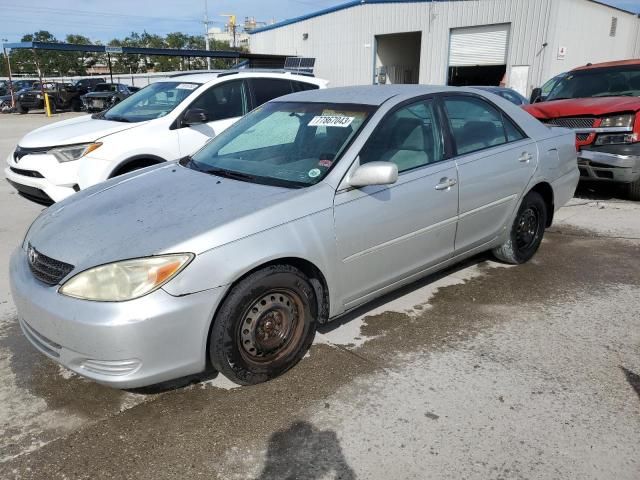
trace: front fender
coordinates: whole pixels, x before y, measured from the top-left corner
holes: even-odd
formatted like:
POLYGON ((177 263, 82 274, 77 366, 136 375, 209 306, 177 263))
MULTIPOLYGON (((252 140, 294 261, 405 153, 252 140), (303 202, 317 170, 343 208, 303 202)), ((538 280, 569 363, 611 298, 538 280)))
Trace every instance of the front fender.
MULTIPOLYGON (((334 264, 337 254, 333 231, 333 213, 331 207, 318 212, 215 248, 198 255, 190 265, 174 279, 163 287, 168 293, 178 296, 218 287, 228 288, 249 272, 262 265, 284 258, 297 258, 312 263, 325 276, 331 300, 337 298, 335 287, 337 283, 334 264)), ((330 316, 335 315, 335 302, 331 302, 330 316)))

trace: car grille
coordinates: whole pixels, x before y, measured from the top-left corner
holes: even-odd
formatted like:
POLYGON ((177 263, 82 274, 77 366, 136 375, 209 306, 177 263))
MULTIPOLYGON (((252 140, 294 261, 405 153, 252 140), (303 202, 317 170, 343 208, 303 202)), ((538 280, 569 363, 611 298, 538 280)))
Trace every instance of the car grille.
POLYGON ((29 266, 33 274, 36 278, 44 283, 51 285, 55 285, 72 271, 74 266, 49 257, 39 252, 29 244, 28 251, 28 260, 29 266))
POLYGON ((18 146, 14 152, 13 156, 16 163, 23 157, 30 154, 43 154, 47 152, 50 148, 36 147, 38 148, 27 148, 18 146))
POLYGON ((563 127, 574 129, 589 128, 593 128, 596 118, 590 117, 563 117, 561 118, 556 118, 544 121, 548 125, 563 127))
POLYGON ((38 171, 19 169, 14 167, 10 167, 10 170, 15 173, 19 175, 35 178, 44 178, 38 171))

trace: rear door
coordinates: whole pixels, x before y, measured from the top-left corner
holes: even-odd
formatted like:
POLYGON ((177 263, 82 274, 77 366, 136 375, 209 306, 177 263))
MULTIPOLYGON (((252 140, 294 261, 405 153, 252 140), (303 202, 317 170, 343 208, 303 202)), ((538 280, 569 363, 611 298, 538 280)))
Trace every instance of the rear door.
POLYGON ((293 87, 289 79, 281 78, 249 78, 248 82, 251 93, 252 101, 252 108, 256 108, 261 105, 273 99, 289 94, 293 92, 293 87))
MULTIPOLYGON (((194 108, 206 110, 208 122, 203 124, 190 126, 182 126, 178 129, 181 156, 190 155, 202 147, 205 143, 219 134, 248 112, 249 106, 249 97, 245 81, 240 79, 236 79, 213 85, 193 101, 184 111, 194 108)), ((180 119, 177 122, 179 126, 180 119)))
POLYGON ((538 158, 538 151, 535 141, 527 137, 503 111, 479 95, 467 94, 454 94, 443 97, 444 110, 448 120, 449 131, 454 143, 459 179, 459 215, 455 246, 456 254, 478 247, 494 239, 502 230, 515 208, 521 195, 536 169, 538 158))

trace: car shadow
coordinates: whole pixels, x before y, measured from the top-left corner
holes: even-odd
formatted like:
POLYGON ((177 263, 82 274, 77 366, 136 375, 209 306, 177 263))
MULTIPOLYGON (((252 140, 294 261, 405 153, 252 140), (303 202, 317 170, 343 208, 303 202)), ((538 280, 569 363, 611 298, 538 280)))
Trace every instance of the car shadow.
POLYGON ((578 185, 575 193, 575 197, 580 199, 595 200, 624 200, 625 197, 620 186, 618 185, 605 182, 587 182, 581 181, 578 185))
POLYGON ((260 474, 255 480, 317 480, 327 478, 328 474, 333 474, 332 478, 343 480, 352 480, 357 477, 346 461, 336 433, 331 430, 321 430, 306 421, 297 421, 288 428, 271 434, 268 445, 265 464, 260 474))
POLYGON ((368 302, 325 324, 319 326, 317 331, 322 334, 326 334, 339 327, 367 314, 367 313, 395 300, 448 276, 469 267, 481 264, 495 258, 488 252, 484 252, 452 266, 448 268, 429 275, 407 285, 399 288, 368 302))

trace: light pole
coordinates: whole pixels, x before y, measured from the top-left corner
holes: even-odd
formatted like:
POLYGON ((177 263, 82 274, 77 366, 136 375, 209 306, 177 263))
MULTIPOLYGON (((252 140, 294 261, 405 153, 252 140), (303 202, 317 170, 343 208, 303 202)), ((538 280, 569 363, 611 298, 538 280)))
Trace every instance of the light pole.
MULTIPOLYGON (((205 48, 208 52, 209 48, 209 28, 208 9, 207 0, 204 0, 205 15, 204 15, 205 37, 205 48)), ((210 57, 206 57, 207 67, 208 71, 209 70, 211 69, 211 59, 210 57)))
POLYGON ((9 40, 5 39, 2 39, 3 43, 3 53, 7 63, 8 68, 9 84, 9 88, 11 99, 11 105, 12 109, 15 108, 15 100, 12 81, 12 74, 11 69, 10 60, 5 47, 5 43, 9 40))

